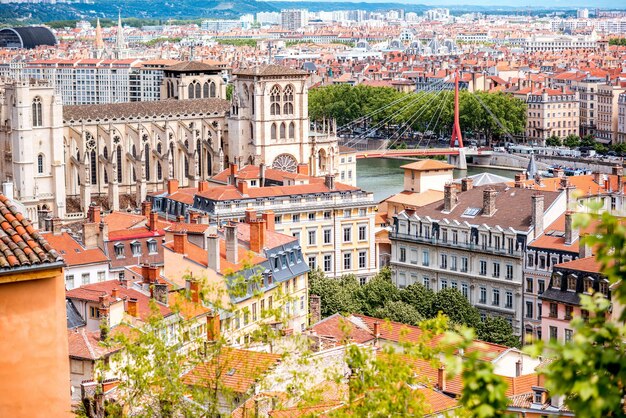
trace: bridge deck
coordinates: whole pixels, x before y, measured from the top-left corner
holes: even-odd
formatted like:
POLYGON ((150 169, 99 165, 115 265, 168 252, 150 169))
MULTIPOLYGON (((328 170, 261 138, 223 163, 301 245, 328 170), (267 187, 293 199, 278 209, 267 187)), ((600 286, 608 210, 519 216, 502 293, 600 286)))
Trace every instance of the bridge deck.
MULTIPOLYGON (((422 156, 459 155, 459 148, 429 148, 427 149, 423 148, 421 149, 397 149, 375 150, 358 151, 356 158, 360 159, 365 158, 401 157, 422 156)), ((465 148, 465 155, 489 155, 493 152, 490 150, 484 150, 468 148, 465 148)))

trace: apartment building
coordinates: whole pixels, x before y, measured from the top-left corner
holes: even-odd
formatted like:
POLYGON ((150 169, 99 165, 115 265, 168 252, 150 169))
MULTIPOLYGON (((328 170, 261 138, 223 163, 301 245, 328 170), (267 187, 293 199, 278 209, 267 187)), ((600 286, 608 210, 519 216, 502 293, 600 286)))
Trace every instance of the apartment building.
POLYGON ((271 211, 275 214, 276 231, 297 237, 301 243, 303 255, 311 269, 319 268, 331 277, 339 277, 344 274, 354 274, 363 281, 375 274, 378 266, 375 243, 375 203, 372 194, 356 187, 337 182, 332 174, 322 178, 308 176, 307 165, 299 165, 299 172, 291 173, 259 166, 246 166, 240 170, 233 163, 230 168, 212 178, 214 185, 201 181, 198 188, 179 189, 153 193, 148 196, 155 209, 167 217, 183 217, 188 220, 196 214, 207 214, 210 222, 221 222, 244 219, 246 209, 250 208, 263 213, 271 211))
POLYGON ((579 94, 565 87, 558 89, 545 88, 534 90, 529 90, 525 92, 520 92, 521 94, 526 93, 526 100, 528 105, 527 114, 527 122, 526 135, 529 140, 536 141, 541 144, 545 144, 545 140, 553 135, 563 138, 569 135, 579 135, 579 94))
POLYGON ((596 49, 598 46, 596 34, 590 35, 533 35, 525 40, 523 45, 524 51, 528 53, 544 51, 549 51, 556 52, 566 50, 596 49))
POLYGON ((281 12, 281 18, 280 23, 283 29, 290 30, 297 30, 307 25, 308 21, 308 11, 305 9, 282 9, 281 12))
POLYGON ((165 244, 165 256, 164 275, 175 283, 180 282, 182 277, 194 277, 201 280, 206 291, 212 297, 216 298, 216 304, 220 303, 221 333, 233 344, 243 344, 251 342, 252 335, 262 323, 273 322, 275 327, 293 332, 302 332, 308 325, 308 285, 307 274, 309 270, 298 241, 294 236, 276 232, 273 216, 266 213, 258 217, 256 211, 250 209, 245 212, 244 222, 226 224, 221 228, 207 225, 177 224, 172 240, 165 244), (206 244, 200 247, 189 240, 185 230, 194 228, 202 230, 206 244), (239 275, 246 280, 245 292, 242 290, 239 275), (274 317, 272 310, 278 309, 282 312, 281 317, 274 317))
POLYGON ((579 119, 580 117, 579 132, 579 136, 591 135, 595 135, 597 127, 598 109, 598 90, 600 85, 604 82, 604 78, 598 77, 593 77, 589 76, 581 80, 574 80, 571 84, 571 89, 579 93, 579 119))
POLYGON ((626 93, 623 93, 618 96, 618 122, 617 135, 616 137, 617 143, 621 143, 626 142, 626 93))
POLYGON ((617 143, 618 123, 618 109, 619 95, 625 92, 626 88, 622 87, 618 82, 610 82, 608 79, 607 82, 598 85, 597 99, 598 103, 597 122, 598 124, 595 137, 598 141, 609 144, 617 143))
POLYGON ((581 294, 589 295, 595 292, 600 292, 610 299, 611 293, 609 280, 601 272, 601 266, 594 256, 590 256, 555 265, 548 287, 540 297, 543 306, 542 315, 542 337, 544 341, 555 340, 563 342, 571 341, 574 336, 569 322, 574 318, 579 317, 585 318, 589 316, 589 312, 581 308, 580 299, 581 294))
POLYGON ((508 319, 518 335, 522 330, 523 274, 524 252, 528 244, 543 231, 543 225, 552 223, 565 209, 565 193, 544 191, 539 194, 531 190, 520 188, 510 188, 504 184, 475 187, 466 184, 467 190, 459 193, 454 185, 446 184, 443 200, 412 210, 405 210, 394 217, 394 226, 390 236, 392 249, 391 262, 394 282, 400 289, 414 283, 421 283, 436 291, 450 287, 458 289, 481 312, 481 316, 498 315, 508 319))

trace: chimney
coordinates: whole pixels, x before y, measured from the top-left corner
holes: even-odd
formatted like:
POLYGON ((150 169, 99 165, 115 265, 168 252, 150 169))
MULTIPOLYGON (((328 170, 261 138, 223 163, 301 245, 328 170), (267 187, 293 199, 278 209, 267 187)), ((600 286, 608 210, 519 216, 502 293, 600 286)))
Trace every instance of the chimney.
POLYGON ((454 185, 450 183, 446 183, 444 187, 444 211, 450 213, 456 205, 457 200, 456 193, 456 189, 454 185))
POLYGON ((259 167, 259 185, 260 187, 264 187, 265 186, 266 170, 266 165, 263 163, 261 163, 259 167))
POLYGON ((99 224, 101 220, 101 210, 100 206, 94 205, 90 205, 88 211, 88 222, 93 223, 99 224))
POLYGON ((517 173, 519 174, 515 174, 515 187, 518 188, 522 188, 523 186, 523 181, 525 181, 525 174, 521 173, 517 173))
POLYGON ((236 224, 229 224, 225 226, 226 255, 226 258, 228 262, 236 264, 238 261, 238 247, 237 228, 236 224))
POLYGON ((152 203, 149 201, 143 201, 141 205, 141 214, 147 218, 149 217, 152 210, 152 203))
POLYGON ((486 216, 490 217, 494 215, 496 210, 496 192, 493 188, 489 187, 483 191, 483 216, 486 216))
POLYGON ((463 178, 461 181, 461 191, 464 192, 472 189, 473 187, 473 179, 469 178, 463 178))
POLYGON ((176 222, 179 223, 184 223, 185 221, 185 217, 182 215, 178 215, 176 218, 176 222))
POLYGON ((159 271, 158 267, 146 264, 141 265, 141 273, 143 277, 143 282, 145 283, 149 283, 151 284, 157 282, 157 279, 159 275, 159 271))
POLYGON ((604 180, 604 187, 605 191, 610 191, 610 181, 608 178, 604 180))
POLYGON ((248 193, 248 184, 246 181, 242 180, 241 180, 237 183, 237 187, 239 191, 242 195, 247 195, 248 193))
POLYGON ((187 279, 189 285, 190 297, 192 302, 196 303, 200 303, 200 294, 199 283, 197 280, 193 279, 187 279))
POLYGON ((573 226, 573 220, 574 214, 570 211, 565 212, 565 244, 570 245, 578 239, 578 235, 579 233, 578 229, 573 226))
POLYGON ((184 232, 178 232, 174 234, 174 252, 180 254, 186 254, 187 252, 187 234, 184 232))
POLYGON ((321 320, 321 300, 320 296, 316 295, 309 295, 309 301, 310 323, 315 324, 321 320))
POLYGON ((594 181, 599 185, 602 186, 602 182, 603 176, 600 172, 595 172, 593 173, 594 177, 594 181))
POLYGON ((304 163, 300 163, 302 164, 298 164, 297 168, 297 172, 298 174, 309 175, 309 168, 308 164, 304 163))
POLYGON ((59 217, 52 217, 54 218, 49 218, 49 225, 47 229, 53 233, 53 235, 60 235, 61 233, 61 229, 62 225, 61 220, 59 217))
POLYGON ((119 292, 118 288, 113 288, 111 291, 111 297, 115 300, 117 300, 119 296, 119 292))
POLYGON ((170 195, 177 192, 178 191, 179 183, 177 179, 169 179, 167 185, 168 194, 170 195))
POLYGON ((380 338, 380 323, 379 321, 375 321, 373 325, 374 325, 374 337, 376 338, 380 338))
POLYGON ((164 304, 162 305, 168 306, 169 300, 169 295, 168 288, 166 283, 153 283, 153 289, 152 293, 154 298, 157 302, 164 304))
POLYGON ((590 257, 593 255, 592 248, 588 245, 586 244, 584 235, 581 235, 579 239, 579 258, 585 258, 590 257))
POLYGON ((255 209, 253 208, 247 208, 245 211, 245 223, 250 224, 255 221, 257 220, 257 214, 255 209))
POLYGON ((445 368, 444 366, 440 366, 438 369, 437 378, 437 386, 440 391, 445 392, 447 387, 445 368))
POLYGON ((258 254, 262 253, 266 240, 266 230, 265 223, 262 219, 260 220, 256 220, 250 223, 250 250, 258 254))
POLYGON ((254 418, 266 418, 270 417, 270 413, 273 409, 273 401, 271 397, 267 396, 258 396, 254 398, 254 418))
POLYGON ((220 272, 220 247, 219 238, 217 234, 210 234, 207 239, 208 241, 207 246, 208 262, 207 264, 208 268, 216 272, 220 272))
POLYGON ((327 174, 325 177, 325 186, 330 190, 334 190, 335 188, 335 176, 332 174, 327 174))
POLYGON ((532 197, 532 225, 534 228, 534 235, 536 239, 539 236, 543 233, 544 225, 543 226, 544 218, 544 196, 540 194, 534 194, 532 197))
POLYGON ((515 377, 517 377, 521 376, 522 372, 522 363, 521 359, 516 362, 515 377))
POLYGON ((207 341, 217 341, 220 337, 220 317, 219 313, 215 312, 207 317, 207 341))
POLYGON ((137 317, 137 299, 135 298, 130 298, 127 302, 127 310, 128 314, 134 317, 137 317))
POLYGON ((230 174, 232 176, 236 176, 238 171, 238 167, 237 167, 236 163, 232 162, 229 164, 230 174))
POLYGON ((275 231, 275 215, 273 211, 267 211, 262 214, 262 218, 265 222, 265 225, 268 231, 275 231))
POLYGON ((617 176, 617 192, 619 193, 623 193, 623 167, 619 165, 617 165, 612 167, 612 174, 616 176, 617 176))
POLYGON ((553 174, 555 178, 563 178, 564 176, 564 170, 560 168, 554 168, 553 170, 553 174))
POLYGON ((157 212, 150 212, 148 216, 148 229, 151 231, 155 231, 157 230, 157 226, 158 220, 159 217, 157 212))
POLYGON ((209 185, 208 181, 201 181, 199 182, 198 183, 198 192, 203 192, 208 190, 209 185))

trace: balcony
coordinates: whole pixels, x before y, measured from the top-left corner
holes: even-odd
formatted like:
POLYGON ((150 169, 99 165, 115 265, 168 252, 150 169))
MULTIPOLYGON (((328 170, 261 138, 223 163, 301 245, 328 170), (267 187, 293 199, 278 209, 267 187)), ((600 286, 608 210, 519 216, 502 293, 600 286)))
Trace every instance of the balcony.
POLYGON ((390 237, 392 239, 396 239, 400 240, 426 244, 436 246, 470 251, 516 258, 521 258, 523 254, 521 251, 510 251, 504 248, 486 247, 472 243, 457 242, 456 244, 450 241, 439 240, 434 237, 427 238, 420 236, 392 231, 390 237))

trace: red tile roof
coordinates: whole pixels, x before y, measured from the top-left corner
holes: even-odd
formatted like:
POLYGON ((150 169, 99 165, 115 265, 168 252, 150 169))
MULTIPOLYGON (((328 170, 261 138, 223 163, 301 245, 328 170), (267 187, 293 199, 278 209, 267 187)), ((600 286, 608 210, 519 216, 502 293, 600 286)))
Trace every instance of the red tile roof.
POLYGON ((54 249, 61 254, 68 267, 83 265, 109 262, 108 258, 100 248, 86 249, 69 234, 65 232, 58 235, 46 232, 41 233, 54 249))
POLYGON ((218 379, 221 386, 237 393, 246 393, 253 387, 254 383, 272 368, 279 364, 281 357, 280 355, 239 349, 228 347, 223 347, 219 353, 215 355, 213 359, 198 365, 184 376, 183 380, 186 384, 196 386, 205 386, 209 387, 218 379))
POLYGON ((76 329, 68 330, 69 356, 72 358, 92 360, 96 360, 101 358, 118 350, 117 348, 111 347, 105 347, 101 342, 100 331, 89 331, 84 327, 76 329))
POLYGON ((596 260, 595 256, 580 258, 570 261, 554 265, 553 267, 575 270, 583 272, 594 273, 601 273, 602 269, 602 265, 596 260))
POLYGON ((20 267, 35 266, 62 261, 60 254, 55 250, 33 226, 32 223, 19 212, 16 205, 4 195, 0 194, 0 270, 20 267))

